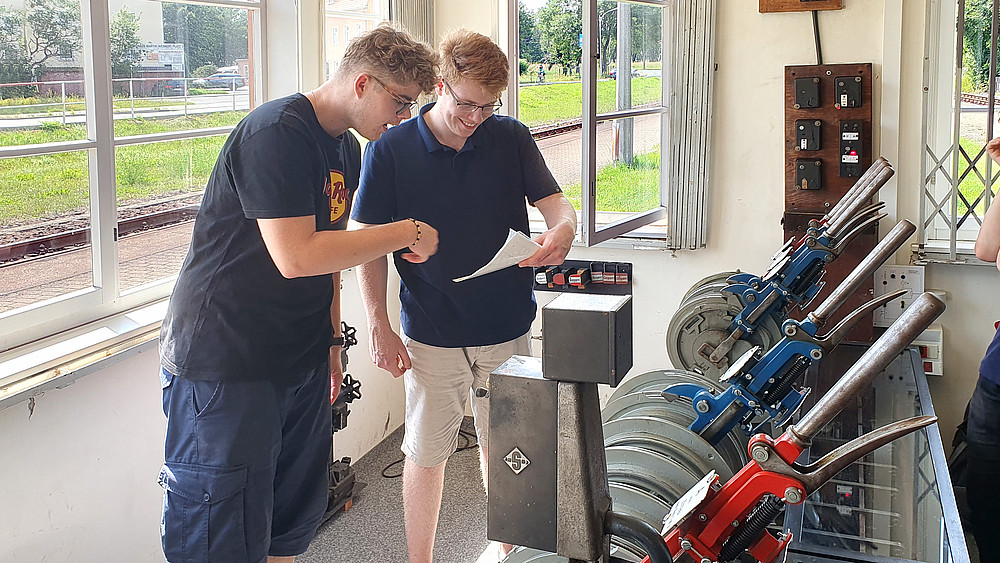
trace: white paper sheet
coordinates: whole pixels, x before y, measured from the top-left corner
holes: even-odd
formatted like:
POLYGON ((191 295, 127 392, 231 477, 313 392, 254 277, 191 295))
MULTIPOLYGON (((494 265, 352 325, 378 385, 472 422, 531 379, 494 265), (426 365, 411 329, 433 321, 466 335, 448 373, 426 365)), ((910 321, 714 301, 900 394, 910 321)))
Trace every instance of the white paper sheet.
POLYGON ((503 245, 489 263, 467 276, 453 279, 454 282, 460 282, 515 265, 533 254, 542 247, 519 231, 510 229, 508 237, 503 245))

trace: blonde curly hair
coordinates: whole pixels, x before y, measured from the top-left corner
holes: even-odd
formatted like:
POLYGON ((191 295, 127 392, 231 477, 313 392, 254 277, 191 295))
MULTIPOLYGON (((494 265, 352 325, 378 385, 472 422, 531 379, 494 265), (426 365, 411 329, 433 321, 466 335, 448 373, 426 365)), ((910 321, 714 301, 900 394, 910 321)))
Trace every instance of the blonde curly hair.
POLYGON ((502 50, 487 36, 464 29, 460 29, 449 34, 442 41, 439 49, 441 57, 441 73, 444 79, 450 83, 471 80, 498 97, 507 88, 509 76, 509 62, 502 50))
POLYGON ((401 85, 417 84, 424 93, 433 91, 437 78, 438 55, 427 45, 414 39, 400 27, 384 23, 371 31, 357 37, 350 41, 336 74, 341 77, 360 72, 371 74, 382 80, 401 85))

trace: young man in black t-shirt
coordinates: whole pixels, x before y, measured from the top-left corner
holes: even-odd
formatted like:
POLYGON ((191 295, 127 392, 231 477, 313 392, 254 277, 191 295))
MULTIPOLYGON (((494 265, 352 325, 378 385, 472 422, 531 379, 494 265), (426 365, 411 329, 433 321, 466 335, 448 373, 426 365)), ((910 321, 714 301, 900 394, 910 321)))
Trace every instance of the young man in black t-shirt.
POLYGON ((364 231, 345 231, 360 171, 360 147, 349 128, 372 140, 410 115, 418 95, 434 88, 437 57, 430 48, 385 25, 351 42, 335 75, 316 90, 271 101, 252 111, 231 133, 210 177, 195 225, 189 252, 182 267, 161 329, 161 380, 167 425, 164 465, 158 478, 164 490, 162 544, 168 561, 289 561, 306 549, 326 509, 331 429, 330 405, 342 382, 339 288, 341 270, 406 247, 405 259, 421 263, 437 250, 437 232, 432 226, 409 217, 364 231))

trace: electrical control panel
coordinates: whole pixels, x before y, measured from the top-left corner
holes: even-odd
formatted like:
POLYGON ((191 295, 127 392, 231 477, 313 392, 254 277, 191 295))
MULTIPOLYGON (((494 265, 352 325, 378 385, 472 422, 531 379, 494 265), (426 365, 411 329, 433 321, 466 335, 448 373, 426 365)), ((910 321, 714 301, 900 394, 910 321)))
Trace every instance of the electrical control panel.
POLYGON ((794 82, 795 93, 794 104, 795 109, 807 108, 816 108, 820 107, 820 90, 819 88, 820 80, 817 76, 810 78, 797 78, 794 82))
POLYGON ((796 159, 796 177, 795 182, 797 187, 802 190, 819 190, 822 186, 822 177, 821 175, 822 161, 818 160, 804 159, 796 159))
POLYGON ((624 262, 584 261, 568 260, 561 265, 538 267, 534 268, 535 291, 543 291, 623 295, 632 295, 632 264, 624 262))
POLYGON ((800 151, 816 151, 820 150, 822 121, 818 120, 813 120, 808 119, 804 120, 797 120, 795 124, 796 134, 796 141, 795 150, 800 151))
POLYGON ((907 290, 904 295, 882 306, 874 312, 874 325, 880 327, 889 327, 902 313, 924 290, 924 267, 917 265, 883 265, 875 271, 874 295, 878 297, 899 290, 907 290))
POLYGON ((840 120, 840 158, 839 173, 840 177, 859 178, 863 172, 861 161, 863 157, 862 139, 864 123, 860 120, 840 120))
POLYGON ((835 109, 852 108, 861 107, 863 102, 862 89, 863 78, 860 76, 841 76, 835 78, 835 97, 836 101, 834 105, 835 109))
MULTIPOLYGON (((871 165, 874 156, 872 142, 874 128, 872 96, 874 76, 872 63, 825 65, 798 65, 785 67, 784 85, 785 183, 785 212, 783 218, 783 240, 804 235, 810 219, 819 219, 829 212, 871 165)), ((841 258, 827 265, 824 288, 814 299, 815 304, 821 302, 874 247, 877 241, 876 228, 867 230, 845 250, 841 258)), ((841 307, 829 323, 835 323, 850 311, 871 299, 873 287, 870 280, 841 307)), ((874 335, 873 328, 865 323, 859 323, 847 337, 853 341, 870 341, 874 335)), ((805 311, 797 310, 792 313, 793 318, 803 318, 805 311)), ((797 2, 803 6, 819 2, 797 2)))

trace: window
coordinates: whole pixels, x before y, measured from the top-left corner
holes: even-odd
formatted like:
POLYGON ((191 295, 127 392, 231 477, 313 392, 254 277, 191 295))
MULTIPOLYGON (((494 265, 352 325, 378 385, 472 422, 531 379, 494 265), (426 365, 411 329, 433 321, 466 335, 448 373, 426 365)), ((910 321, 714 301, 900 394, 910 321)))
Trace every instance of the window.
POLYGON ((581 212, 581 236, 588 246, 619 236, 664 238, 669 248, 699 248, 705 246, 705 194, 707 189, 709 113, 714 16, 711 1, 673 2, 654 0, 623 2, 601 0, 537 0, 518 3, 519 75, 517 97, 517 117, 532 129, 547 163, 568 197, 581 212), (690 41, 696 33, 702 40, 690 41), (673 83, 682 85, 674 92, 673 83))
POLYGON ((224 6, 151 0, 126 0, 109 13, 107 0, 50 1, 55 25, 38 22, 17 34, 2 38, 4 52, 15 53, 16 69, 0 87, 6 119, 18 122, 17 128, 0 130, 0 301, 0 352, 39 338, 166 298, 188 248, 191 227, 205 184, 228 132, 256 103, 255 77, 262 67, 253 57, 250 42, 260 42, 248 30, 261 28, 257 1, 229 2, 224 6), (31 57, 21 40, 53 44, 70 63, 54 67, 31 57), (215 70, 232 75, 220 81, 208 77, 215 70), (247 67, 246 78, 232 69, 247 67))
POLYGON ((354 36, 362 35, 366 30, 372 29, 378 24, 389 19, 389 11, 388 0, 328 0, 326 4, 326 27, 329 38, 326 49, 326 67, 328 71, 328 75, 334 71, 342 57, 351 36, 351 26, 353 25, 356 32, 354 36), (343 42, 338 42, 338 36, 341 26, 343 27, 343 42))
POLYGON ((998 48, 996 37, 992 33, 994 16, 988 2, 957 2, 953 1, 927 3, 928 30, 925 36, 925 61, 923 115, 921 224, 918 233, 919 245, 914 259, 924 262, 966 262, 974 259, 973 246, 986 211, 993 201, 1000 169, 985 152, 985 142, 997 135, 999 111, 991 99, 996 99, 998 85, 996 63, 989 58, 998 48))

